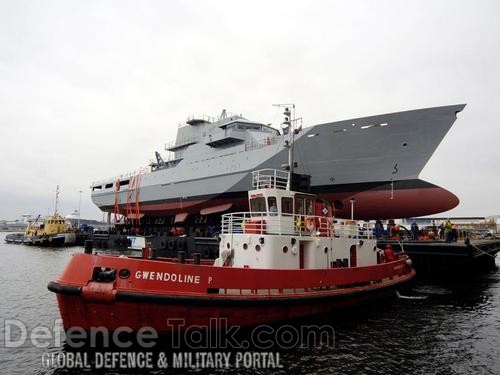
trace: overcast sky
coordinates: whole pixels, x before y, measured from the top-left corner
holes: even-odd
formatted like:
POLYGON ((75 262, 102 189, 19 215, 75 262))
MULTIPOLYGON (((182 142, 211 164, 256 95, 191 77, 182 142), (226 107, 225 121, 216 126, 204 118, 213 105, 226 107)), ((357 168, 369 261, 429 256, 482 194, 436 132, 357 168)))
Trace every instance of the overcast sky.
POLYGON ((0 1, 0 218, 13 219, 24 213, 47 213, 53 209, 53 194, 58 183, 61 191, 61 213, 66 214, 78 208, 79 190, 82 190, 82 217, 101 218, 100 211, 91 203, 89 186, 94 181, 137 169, 147 164, 164 144, 175 139, 176 125, 192 114, 218 115, 223 108, 257 121, 276 124, 280 119, 272 103, 293 102, 306 125, 410 109, 462 103, 468 104, 421 174, 421 178, 454 192, 462 203, 448 215, 473 216, 500 214, 499 104, 500 100, 500 2, 496 1, 193 1, 0 1))

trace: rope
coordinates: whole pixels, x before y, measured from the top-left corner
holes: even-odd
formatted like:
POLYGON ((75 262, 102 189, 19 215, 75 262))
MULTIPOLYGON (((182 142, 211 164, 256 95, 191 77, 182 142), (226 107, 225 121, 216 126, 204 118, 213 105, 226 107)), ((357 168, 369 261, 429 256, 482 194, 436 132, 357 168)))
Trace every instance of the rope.
POLYGON ((132 193, 134 189, 135 183, 135 175, 133 176, 131 176, 129 180, 129 184, 127 190, 126 212, 127 218, 131 216, 132 214, 131 202, 132 198, 132 193))
POLYGON ((404 246, 403 248, 403 243, 402 239, 400 242, 400 239, 397 237, 396 236, 397 241, 400 246, 402 252, 405 253, 404 246))
POLYGON ((138 225, 140 222, 140 208, 139 201, 140 185, 142 177, 142 174, 139 174, 137 177, 136 185, 135 190, 135 211, 137 223, 138 225))
POLYGON ((478 247, 473 245, 478 251, 495 259, 496 258, 496 254, 494 255, 491 254, 483 250, 478 247))
POLYGON ((115 200, 114 209, 114 219, 115 223, 117 223, 119 219, 118 217, 120 213, 119 208, 120 201, 119 196, 120 185, 120 181, 118 178, 115 183, 115 189, 114 196, 115 200))

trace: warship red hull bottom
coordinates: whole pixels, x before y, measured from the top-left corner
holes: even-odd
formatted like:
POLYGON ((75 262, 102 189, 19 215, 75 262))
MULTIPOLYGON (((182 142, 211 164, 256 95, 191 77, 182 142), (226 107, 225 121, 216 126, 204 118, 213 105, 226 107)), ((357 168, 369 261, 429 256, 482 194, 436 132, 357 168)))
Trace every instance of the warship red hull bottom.
MULTIPOLYGON (((311 191, 321 198, 333 203, 335 207, 335 215, 339 217, 349 217, 351 214, 350 199, 355 198, 354 218, 358 220, 388 219, 404 217, 415 217, 428 215, 451 210, 459 204, 459 199, 452 193, 445 189, 422 180, 403 181, 372 183, 350 184, 335 186, 314 187, 311 191)), ((180 203, 179 199, 160 201, 140 205, 141 214, 155 216, 174 216, 181 212, 196 215, 207 212, 244 211, 248 209, 247 191, 239 193, 227 193, 216 196, 208 196, 192 198, 186 198, 180 203)), ((127 213, 126 206, 122 206, 118 212, 125 215, 127 213)))
POLYGON ((167 333, 194 326, 213 327, 213 319, 225 319, 229 326, 253 326, 294 319, 320 314, 382 298, 394 293, 394 289, 411 280, 416 272, 407 265, 407 258, 369 267, 320 269, 314 270, 279 270, 245 269, 200 265, 86 254, 75 254, 62 276, 48 285, 49 290, 56 293, 59 307, 64 323, 64 328, 78 327, 88 330, 98 327, 105 327, 112 331, 124 326, 136 331, 145 326, 153 327, 159 332, 167 333), (116 271, 116 280, 98 281, 97 270, 116 271))

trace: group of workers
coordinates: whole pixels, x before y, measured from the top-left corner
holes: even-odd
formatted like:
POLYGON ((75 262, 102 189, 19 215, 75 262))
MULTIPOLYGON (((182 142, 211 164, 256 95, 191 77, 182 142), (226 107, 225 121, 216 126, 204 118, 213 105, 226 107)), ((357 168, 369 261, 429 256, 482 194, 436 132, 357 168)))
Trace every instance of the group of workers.
MULTIPOLYGON (((440 240, 444 240, 448 243, 455 242, 457 241, 459 236, 458 229, 457 225, 452 223, 450 219, 448 219, 444 222, 440 223, 438 228, 433 220, 430 230, 426 234, 427 239, 434 239, 438 236, 440 240)), ((414 220, 411 226, 411 230, 412 234, 414 240, 418 240, 422 239, 422 233, 419 228, 415 220, 414 220)))
POLYGON ((377 220, 375 224, 374 233, 374 234, 377 239, 384 238, 396 238, 399 234, 399 230, 400 230, 399 226, 395 224, 394 220, 389 220, 386 229, 385 229, 383 224, 381 220, 377 220))
MULTIPOLYGON (((437 227, 435 222, 433 220, 432 225, 428 231, 421 230, 415 220, 412 222, 410 230, 413 240, 432 240, 438 238, 447 242, 455 242, 458 240, 459 234, 457 225, 452 223, 450 219, 448 219, 437 227)), ((386 229, 381 220, 377 220, 375 225, 374 234, 377 239, 386 238, 390 239, 399 238, 400 227, 393 220, 389 220, 386 229)))

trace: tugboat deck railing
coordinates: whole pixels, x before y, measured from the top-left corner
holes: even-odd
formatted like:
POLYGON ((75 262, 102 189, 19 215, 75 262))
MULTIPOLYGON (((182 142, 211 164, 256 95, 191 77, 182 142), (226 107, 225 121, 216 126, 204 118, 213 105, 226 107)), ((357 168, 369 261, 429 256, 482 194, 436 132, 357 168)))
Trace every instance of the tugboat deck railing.
POLYGON ((263 169, 252 172, 252 184, 254 189, 272 188, 275 189, 287 189, 289 181, 290 176, 289 172, 282 171, 274 169, 263 169))
POLYGON ((265 212, 239 212, 222 215, 222 223, 221 234, 254 234, 281 235, 307 237, 316 237, 318 236, 340 238, 374 239, 374 223, 359 223, 355 221, 321 216, 288 214, 275 215, 265 212))

